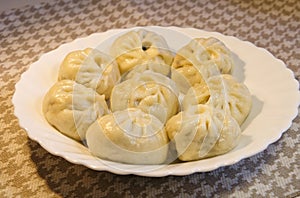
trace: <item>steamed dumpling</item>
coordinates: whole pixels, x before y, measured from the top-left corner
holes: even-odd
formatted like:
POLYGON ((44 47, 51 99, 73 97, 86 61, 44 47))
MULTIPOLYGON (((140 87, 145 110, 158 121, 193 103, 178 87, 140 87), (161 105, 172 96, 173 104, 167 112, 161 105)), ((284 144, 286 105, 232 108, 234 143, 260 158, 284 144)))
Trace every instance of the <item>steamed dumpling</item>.
POLYGON ((175 145, 179 160, 186 161, 197 160, 226 153, 235 147, 238 143, 241 132, 239 125, 231 115, 226 111, 215 109, 208 105, 198 105, 197 114, 191 114, 185 111, 181 112, 169 119, 166 125, 166 130, 171 141, 173 141, 175 145))
POLYGON ((171 65, 173 58, 172 54, 168 48, 168 45, 163 37, 153 32, 142 29, 128 32, 127 33, 117 38, 114 42, 111 47, 111 55, 116 58, 119 67, 122 74, 130 70, 137 65, 148 65, 149 68, 154 70, 165 75, 169 73, 170 69, 167 65, 171 65), (155 65, 149 65, 147 64, 153 62, 157 63, 161 66, 159 68, 155 65))
POLYGON ((56 82, 50 89, 45 96, 43 102, 43 112, 48 122, 62 133, 76 140, 81 140, 85 139, 85 134, 87 129, 98 117, 108 113, 108 108, 105 100, 104 95, 100 95, 91 89, 84 86, 73 81, 69 80, 64 80, 56 82))
POLYGON ((210 38, 206 39, 202 38, 195 38, 186 45, 179 50, 176 55, 172 64, 172 71, 171 78, 177 83, 179 87, 181 92, 186 93, 188 89, 196 84, 205 84, 205 82, 209 77, 223 73, 230 73, 233 65, 233 61, 231 57, 231 53, 222 42, 214 38, 210 38))
POLYGON ((216 108, 224 109, 226 105, 223 102, 227 103, 232 116, 235 118, 240 125, 242 124, 250 112, 252 105, 252 99, 251 94, 245 84, 239 82, 231 75, 223 74, 225 75, 211 77, 208 82, 211 92, 213 92, 212 97, 210 102, 213 107, 216 108), (221 89, 223 85, 224 89, 221 89))
MULTIPOLYGON (((198 44, 197 40, 193 39, 185 46, 178 50, 172 64, 171 79, 174 80, 182 93, 186 93, 188 89, 196 84, 205 84, 205 77, 202 73, 203 64, 208 63, 209 57, 210 57, 208 53, 203 46, 198 44)), ((217 69, 212 64, 212 72, 217 69)))
POLYGON ((112 89, 115 84, 120 80, 120 74, 117 63, 109 56, 95 49, 87 48, 86 49, 74 51, 69 53, 65 58, 62 63, 60 67, 58 80, 66 79, 73 80, 80 84, 84 85, 95 90, 100 94, 104 94, 107 100, 109 97, 112 89))
POLYGON ((145 71, 145 72, 136 77, 122 82, 114 87, 112 91, 111 98, 111 109, 113 112, 116 111, 123 110, 130 107, 135 107, 139 108, 145 112, 153 115, 157 117, 161 122, 165 123, 169 118, 177 113, 179 109, 179 102, 177 98, 179 93, 179 92, 174 82, 170 79, 158 73, 150 71, 145 71))
POLYGON ((88 148, 90 149, 91 153, 103 159, 106 159, 118 162, 133 164, 159 164, 164 163, 167 157, 169 140, 161 122, 155 117, 150 114, 145 113, 139 109, 135 108, 130 108, 123 111, 119 111, 104 116, 96 120, 88 129, 86 136, 88 148))
POLYGON ((209 54, 210 56, 210 60, 214 62, 218 67, 220 71, 220 73, 225 74, 230 74, 232 70, 234 65, 231 52, 225 45, 225 44, 216 38, 212 37, 208 37, 210 38, 198 38, 197 40, 206 50, 209 54))
POLYGON ((224 110, 228 108, 231 114, 237 121, 241 125, 244 121, 248 115, 251 109, 252 103, 252 98, 250 93, 248 89, 244 84, 239 82, 231 75, 223 74, 224 75, 214 76, 209 78, 206 85, 197 85, 192 88, 190 88, 188 92, 185 96, 183 100, 183 109, 187 111, 193 111, 194 108, 197 108, 196 104, 204 104, 208 103, 215 108, 224 110))

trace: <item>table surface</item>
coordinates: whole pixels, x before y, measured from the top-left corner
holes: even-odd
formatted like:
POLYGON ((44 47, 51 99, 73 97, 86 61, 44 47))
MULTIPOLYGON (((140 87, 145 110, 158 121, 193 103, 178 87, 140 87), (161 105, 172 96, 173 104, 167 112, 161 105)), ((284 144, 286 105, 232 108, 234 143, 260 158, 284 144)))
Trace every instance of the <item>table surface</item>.
POLYGON ((143 177, 131 175, 121 176, 106 172, 95 171, 80 165, 73 164, 60 157, 52 155, 45 150, 36 142, 29 139, 24 129, 20 128, 18 120, 14 115, 14 110, 11 100, 15 90, 14 86, 19 80, 22 73, 43 54, 52 50, 64 43, 98 32, 102 32, 110 29, 152 25, 165 26, 192 27, 210 31, 215 31, 251 42, 270 51, 275 57, 283 60, 294 73, 298 82, 300 74, 300 0, 275 1, 267 0, 242 1, 238 0, 189 1, 153 0, 101 1, 57 0, 5 11, 0 14, 0 124, 1 128, 0 139, 0 197, 140 197, 273 197, 295 197, 300 196, 300 147, 300 123, 299 114, 294 120, 290 129, 285 132, 280 140, 272 144, 264 151, 230 166, 222 167, 210 172, 193 174, 185 176, 170 176, 158 178, 143 177), (291 146, 290 142, 296 143, 291 146))

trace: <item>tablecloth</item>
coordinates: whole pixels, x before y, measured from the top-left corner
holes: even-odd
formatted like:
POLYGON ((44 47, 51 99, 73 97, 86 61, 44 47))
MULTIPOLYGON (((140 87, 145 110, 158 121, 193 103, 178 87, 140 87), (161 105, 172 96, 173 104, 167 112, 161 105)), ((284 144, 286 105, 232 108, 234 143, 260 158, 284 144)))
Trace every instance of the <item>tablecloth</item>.
POLYGON ((75 39, 85 37, 96 32, 102 32, 110 29, 152 25, 165 26, 192 27, 209 31, 214 31, 248 41, 271 52, 275 57, 283 60, 294 73, 298 81, 300 76, 300 0, 285 0, 281 1, 263 0, 244 1, 240 0, 204 0, 200 1, 175 0, 124 0, 120 1, 112 0, 91 1, 67 0, 56 0, 21 8, 8 10, 0 13, 0 124, 1 128, 0 135, 0 197, 295 197, 300 196, 300 132, 300 122, 299 113, 292 123, 290 129, 286 131, 278 141, 268 146, 266 150, 230 166, 221 167, 213 171, 182 176, 169 176, 156 178, 127 175, 123 176, 103 171, 95 171, 80 165, 73 164, 62 158, 49 153, 36 142, 27 137, 25 130, 20 127, 17 119, 14 115, 14 109, 12 102, 16 82, 20 79, 21 74, 27 70, 33 62, 37 61, 41 55, 75 39))

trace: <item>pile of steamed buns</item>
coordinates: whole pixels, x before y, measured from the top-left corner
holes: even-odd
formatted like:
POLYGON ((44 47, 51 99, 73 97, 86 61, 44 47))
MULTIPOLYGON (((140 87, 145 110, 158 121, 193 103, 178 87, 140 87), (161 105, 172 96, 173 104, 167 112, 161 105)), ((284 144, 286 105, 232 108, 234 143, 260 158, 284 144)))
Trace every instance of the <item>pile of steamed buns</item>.
POLYGON ((64 59, 59 69, 58 80, 50 89, 45 96, 43 102, 43 113, 48 122, 64 135, 86 144, 92 154, 100 158, 117 162, 133 164, 155 164, 170 163, 176 159, 183 161, 197 160, 223 154, 234 148, 238 143, 241 132, 240 127, 251 110, 251 96, 246 86, 237 80, 231 75, 234 65, 230 50, 219 40, 215 38, 194 38, 175 53, 170 50, 164 38, 156 33, 142 29, 130 31, 118 37, 111 46, 110 56, 98 50, 89 48, 70 52, 64 59))

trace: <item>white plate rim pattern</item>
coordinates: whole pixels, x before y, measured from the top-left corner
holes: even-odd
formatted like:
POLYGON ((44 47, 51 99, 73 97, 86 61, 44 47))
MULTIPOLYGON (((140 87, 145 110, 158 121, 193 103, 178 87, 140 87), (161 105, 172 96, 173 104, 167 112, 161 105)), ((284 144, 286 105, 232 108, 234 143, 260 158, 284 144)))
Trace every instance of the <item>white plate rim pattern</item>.
MULTIPOLYGON (((270 52, 247 41, 242 41, 237 38, 232 36, 228 36, 215 32, 210 32, 193 28, 148 26, 144 27, 137 27, 125 29, 113 29, 105 32, 95 33, 83 38, 79 38, 69 43, 64 44, 53 50, 41 56, 39 60, 32 64, 27 71, 22 74, 20 79, 15 86, 15 92, 12 100, 14 107, 14 112, 19 121, 20 126, 25 129, 30 139, 36 141, 45 149, 52 154, 62 157, 71 163, 83 165, 91 169, 99 171, 108 171, 117 174, 124 175, 131 174, 143 176, 158 177, 173 175, 183 176, 198 172, 205 172, 214 170, 220 167, 235 164, 241 160, 252 156, 266 149, 268 145, 278 140, 281 136, 291 125, 293 119, 298 115, 298 107, 300 102, 299 83, 294 77, 293 72, 280 60, 274 57, 270 52), (253 95, 255 107, 249 116, 249 122, 242 126, 244 138, 238 146, 232 151, 226 154, 211 158, 202 160, 162 166, 127 165, 118 164, 119 168, 114 168, 115 163, 99 159, 91 155, 86 147, 55 131, 45 120, 42 114, 41 108, 42 96, 55 81, 57 71, 59 62, 67 53, 76 49, 82 49, 86 47, 98 47, 100 43, 105 43, 102 45, 105 49, 107 39, 137 28, 143 28, 163 35, 167 35, 171 32, 175 34, 167 38, 168 44, 172 46, 172 39, 184 34, 188 38, 213 36, 224 42, 236 55, 236 59, 243 68, 236 68, 237 78, 245 83, 253 95), (272 72, 268 72, 268 76, 263 74, 272 68, 272 72), (254 77, 259 80, 253 81, 254 77), (121 168, 125 165, 125 169, 121 168), (57 64, 50 64, 54 62, 57 64)), ((187 40, 183 40, 180 45, 173 47, 178 49, 187 40)))

